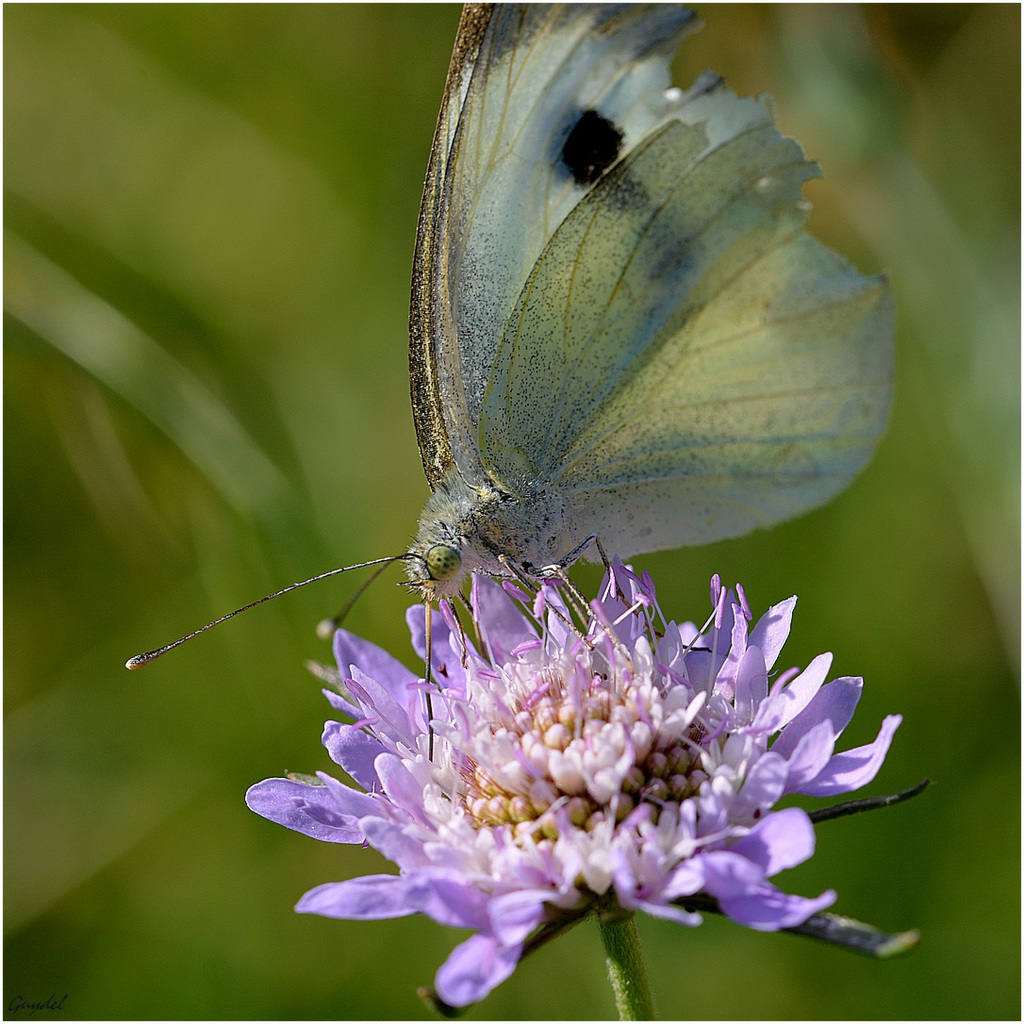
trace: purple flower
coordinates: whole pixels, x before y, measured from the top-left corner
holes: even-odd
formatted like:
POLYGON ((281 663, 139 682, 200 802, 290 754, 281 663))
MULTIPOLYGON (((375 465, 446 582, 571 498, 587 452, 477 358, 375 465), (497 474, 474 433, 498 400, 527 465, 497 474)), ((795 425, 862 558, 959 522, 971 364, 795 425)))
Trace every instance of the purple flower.
MULTIPOLYGON (((835 746, 859 699, 862 680, 846 677, 826 682, 832 656, 822 654, 803 670, 771 674, 789 632, 795 597, 774 606, 754 625, 741 587, 734 593, 712 580, 713 615, 703 630, 664 619, 649 575, 638 576, 617 562, 591 607, 585 639, 569 624, 570 614, 557 587, 545 584, 532 599, 512 585, 473 579, 471 640, 446 602, 432 620, 432 685, 375 646, 340 629, 334 637, 342 694, 324 691, 334 708, 353 722, 327 722, 322 739, 332 759, 362 787, 362 792, 319 772, 320 785, 280 778, 262 781, 247 792, 249 808, 270 819, 324 841, 369 844, 397 864, 398 875, 374 875, 320 885, 301 898, 296 910, 343 918, 373 919, 418 913, 476 933, 453 951, 435 979, 438 996, 453 1007, 478 1001, 513 972, 530 937, 597 906, 644 912, 693 926, 702 918, 686 906, 688 896, 713 897, 724 914, 751 929, 774 930, 800 924, 835 900, 832 890, 810 898, 783 893, 769 879, 812 856, 815 839, 809 815, 796 807, 773 809, 786 795, 835 796, 862 787, 877 774, 901 718, 889 715, 873 743, 836 754, 835 746), (433 715, 431 731, 426 718, 428 692, 433 715)), ((417 655, 426 657, 424 606, 416 604, 406 615, 417 655)))

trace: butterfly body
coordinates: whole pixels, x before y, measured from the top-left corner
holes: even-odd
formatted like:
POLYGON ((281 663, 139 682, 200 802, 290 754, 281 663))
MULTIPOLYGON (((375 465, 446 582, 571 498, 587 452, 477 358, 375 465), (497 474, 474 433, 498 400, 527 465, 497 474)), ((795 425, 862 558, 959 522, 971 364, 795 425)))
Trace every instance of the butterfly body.
POLYGON ((596 536, 611 553, 623 555, 731 537, 808 511, 841 490, 865 464, 887 421, 892 376, 892 305, 884 277, 866 278, 805 232, 804 182, 820 173, 795 142, 777 133, 766 100, 739 99, 708 73, 686 91, 671 86, 669 61, 680 39, 697 24, 691 12, 674 5, 506 5, 467 5, 458 33, 427 174, 417 236, 410 321, 410 364, 414 418, 425 471, 432 490, 411 552, 410 577, 429 596, 450 596, 468 571, 499 577, 536 574, 597 550, 585 542, 596 536))
POLYGON ((498 578, 512 576, 517 569, 529 575, 536 575, 549 566, 559 564, 573 548, 570 520, 560 496, 543 492, 514 494, 499 490, 489 481, 470 482, 457 473, 451 473, 431 494, 420 517, 418 537, 412 550, 421 557, 410 563, 409 572, 411 580, 435 598, 452 596, 459 588, 463 574, 471 572, 498 578), (432 571, 430 552, 443 552, 444 562, 432 571))

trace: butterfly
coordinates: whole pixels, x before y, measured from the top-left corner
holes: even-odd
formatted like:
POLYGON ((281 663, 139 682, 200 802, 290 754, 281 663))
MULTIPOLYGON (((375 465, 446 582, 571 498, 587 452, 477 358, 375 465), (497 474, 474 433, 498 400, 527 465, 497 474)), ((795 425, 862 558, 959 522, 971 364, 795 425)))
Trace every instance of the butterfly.
POLYGON ((671 86, 669 63, 680 40, 699 24, 691 10, 662 4, 466 5, 459 26, 428 167, 416 238, 410 321, 410 373, 414 422, 430 494, 409 557, 409 579, 429 598, 453 595, 469 571, 506 579, 544 576, 602 548, 623 556, 733 537, 805 512, 839 493, 864 466, 886 424, 892 391, 893 305, 885 277, 863 276, 804 230, 809 208, 800 187, 820 172, 797 143, 778 134, 766 99, 739 99, 709 72, 684 91, 671 86))
MULTIPOLYGON (((456 595, 469 572, 530 583, 563 573, 576 559, 630 555, 733 537, 808 511, 840 492, 866 463, 886 424, 893 389, 893 304, 885 276, 865 277, 804 230, 810 206, 801 196, 802 183, 821 174, 796 142, 778 134, 766 99, 739 99, 709 72, 684 91, 671 85, 669 63, 680 40, 700 24, 691 10, 668 4, 469 4, 462 12, 429 161, 416 236, 410 317, 410 383, 418 444, 430 491, 413 545, 404 553, 331 570, 256 600, 163 647, 128 659, 127 668, 139 668, 230 617, 308 584, 357 568, 406 561, 408 582, 427 602, 456 595)), ((345 610, 318 630, 329 637, 345 610)))

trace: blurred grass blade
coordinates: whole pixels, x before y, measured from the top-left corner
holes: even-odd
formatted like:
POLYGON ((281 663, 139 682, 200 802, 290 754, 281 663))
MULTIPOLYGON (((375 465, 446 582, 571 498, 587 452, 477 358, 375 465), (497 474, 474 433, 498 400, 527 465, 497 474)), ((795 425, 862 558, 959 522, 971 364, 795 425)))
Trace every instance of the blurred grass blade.
POLYGON ((8 312, 156 425, 191 461, 237 512, 264 520, 277 519, 281 505, 290 504, 293 492, 290 484, 224 404, 204 384, 122 314, 17 235, 5 234, 6 261, 5 306, 8 312))

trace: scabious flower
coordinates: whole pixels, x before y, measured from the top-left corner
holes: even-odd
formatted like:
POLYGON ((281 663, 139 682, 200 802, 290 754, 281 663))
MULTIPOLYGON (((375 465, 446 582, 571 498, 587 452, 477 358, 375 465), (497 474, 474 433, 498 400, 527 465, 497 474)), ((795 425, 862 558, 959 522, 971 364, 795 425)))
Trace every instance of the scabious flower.
MULTIPOLYGON (((836 899, 831 890, 810 898, 783 893, 769 879, 812 855, 815 835, 809 814, 798 808, 773 809, 788 794, 832 797, 860 788, 877 774, 901 718, 888 716, 873 743, 836 754, 836 741, 855 711, 863 680, 845 677, 826 683, 832 656, 820 655, 804 670, 771 674, 790 629, 795 597, 774 606, 754 624, 742 588, 728 590, 712 580, 713 615, 703 630, 664 619, 651 581, 616 562, 591 607, 586 632, 574 628, 559 589, 546 583, 533 598, 509 584, 473 579, 471 639, 446 603, 432 620, 430 685, 374 645, 340 629, 334 639, 342 693, 325 692, 334 709, 353 721, 327 723, 322 738, 331 758, 363 788, 361 792, 321 772, 317 784, 279 777, 259 783, 246 794, 249 808, 274 821, 324 841, 369 844, 395 863, 400 872, 327 883, 307 892, 295 909, 339 918, 374 919, 419 913, 476 933, 454 950, 435 978, 439 999, 456 1008, 479 1000, 512 973, 529 942, 592 910, 647 913, 693 926, 702 920, 691 907, 711 897, 723 914, 752 929, 775 930, 799 925, 836 899)), ((421 664, 427 653, 424 605, 415 605, 406 615, 421 664)))

